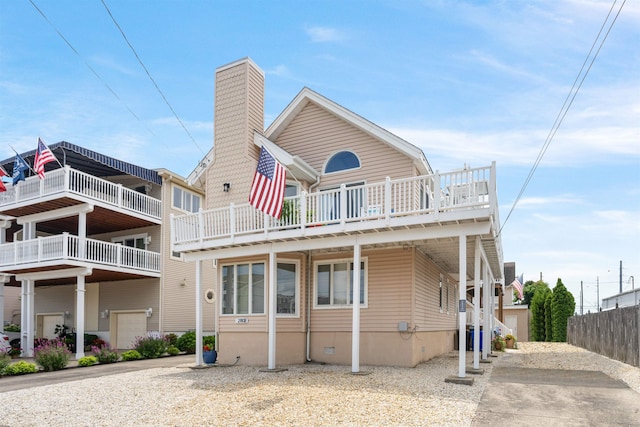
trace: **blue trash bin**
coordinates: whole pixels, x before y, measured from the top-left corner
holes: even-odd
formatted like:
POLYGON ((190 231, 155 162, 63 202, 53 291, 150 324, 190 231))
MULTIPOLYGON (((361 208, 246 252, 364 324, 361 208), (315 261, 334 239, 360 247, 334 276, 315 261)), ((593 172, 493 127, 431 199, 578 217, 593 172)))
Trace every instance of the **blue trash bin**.
MULTIPOLYGON (((470 338, 471 342, 469 348, 469 350, 473 351, 474 349, 474 329, 471 329, 470 332, 470 338)), ((480 350, 478 351, 482 351, 483 349, 483 330, 480 330, 480 335, 479 339, 480 341, 479 348, 480 350)))

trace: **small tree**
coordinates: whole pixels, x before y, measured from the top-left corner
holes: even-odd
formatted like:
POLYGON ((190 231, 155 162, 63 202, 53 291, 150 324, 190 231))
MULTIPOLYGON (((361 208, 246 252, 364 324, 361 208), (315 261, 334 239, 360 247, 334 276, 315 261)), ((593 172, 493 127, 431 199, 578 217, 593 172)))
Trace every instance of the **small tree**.
POLYGON ((553 292, 547 292, 545 298, 544 306, 544 310, 545 322, 544 320, 545 328, 545 341, 550 342, 552 341, 552 332, 553 328, 552 319, 553 292))
POLYGON ((546 337, 545 330, 545 308, 544 306, 547 293, 551 292, 546 283, 542 282, 543 285, 537 285, 530 305, 531 315, 530 332, 532 341, 544 341, 546 337))
POLYGON ((552 341, 557 342, 566 342, 567 328, 567 324, 568 318, 574 314, 575 308, 575 300, 573 296, 566 288, 563 284, 560 278, 558 278, 557 283, 553 290, 552 319, 553 328, 552 341))

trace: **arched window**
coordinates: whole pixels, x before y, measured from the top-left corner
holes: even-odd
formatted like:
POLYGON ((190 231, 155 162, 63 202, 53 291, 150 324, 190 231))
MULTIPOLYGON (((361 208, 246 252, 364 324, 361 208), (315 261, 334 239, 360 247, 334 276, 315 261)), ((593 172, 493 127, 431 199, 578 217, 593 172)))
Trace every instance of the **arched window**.
POLYGON ((355 169, 360 167, 360 162, 357 156, 353 152, 347 151, 340 151, 332 156, 327 163, 325 167, 325 173, 329 173, 341 171, 351 169, 355 169))

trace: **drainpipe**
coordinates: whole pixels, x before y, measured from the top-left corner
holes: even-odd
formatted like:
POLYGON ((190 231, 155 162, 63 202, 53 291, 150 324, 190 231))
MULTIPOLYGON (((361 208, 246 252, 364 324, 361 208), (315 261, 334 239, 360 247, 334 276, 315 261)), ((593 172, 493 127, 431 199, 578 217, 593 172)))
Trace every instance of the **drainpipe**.
MULTIPOLYGON (((310 327, 311 305, 312 292, 311 269, 311 252, 309 249, 307 252, 307 302, 306 325, 306 361, 311 363, 310 352, 310 327)), ((318 176, 316 180, 309 188, 309 194, 311 194, 313 189, 315 189, 320 183, 320 176, 318 176)))
POLYGON ((307 302, 306 325, 306 361, 311 363, 310 352, 310 324, 311 302, 312 293, 311 284, 311 251, 307 251, 307 302))

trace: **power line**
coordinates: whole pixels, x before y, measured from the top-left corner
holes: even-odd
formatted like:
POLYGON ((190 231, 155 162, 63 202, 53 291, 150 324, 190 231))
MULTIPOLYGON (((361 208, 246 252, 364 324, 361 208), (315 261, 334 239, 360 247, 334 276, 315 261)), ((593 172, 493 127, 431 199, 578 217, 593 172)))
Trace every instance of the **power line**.
POLYGON ((173 114, 192 141, 205 157, 205 154, 201 147, 197 143, 193 137, 187 129, 183 122, 179 117, 158 85, 151 75, 149 71, 132 45, 129 41, 127 37, 122 29, 111 12, 105 1, 106 0, 101 0, 102 3, 113 22, 119 31, 141 66, 142 67, 160 95, 173 114))
POLYGON ((43 11, 35 4, 33 0, 29 0, 32 5, 38 12, 54 30, 59 36, 68 46, 84 63, 94 75, 97 79, 101 81, 112 95, 120 102, 125 106, 125 107, 151 134, 155 136, 154 132, 141 120, 117 94, 104 80, 87 61, 83 59, 79 53, 69 41, 65 37, 58 29, 49 19, 43 11))
POLYGON ((614 0, 612 5, 596 37, 568 94, 560 110, 532 167, 524 183, 500 229, 497 236, 501 234, 502 229, 503 229, 525 191, 556 133, 562 123, 576 96, 588 74, 600 51, 627 0, 623 1, 617 13, 610 24, 599 46, 591 60, 584 75, 582 75, 583 71, 601 35, 606 24, 610 17, 617 0, 614 0), (576 88, 578 80, 580 81, 576 88))

